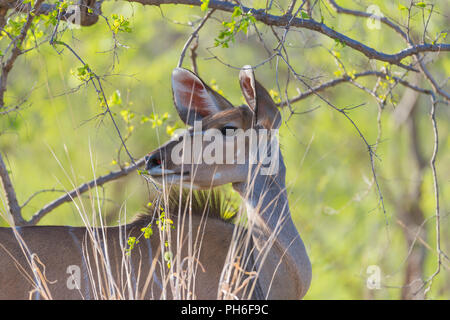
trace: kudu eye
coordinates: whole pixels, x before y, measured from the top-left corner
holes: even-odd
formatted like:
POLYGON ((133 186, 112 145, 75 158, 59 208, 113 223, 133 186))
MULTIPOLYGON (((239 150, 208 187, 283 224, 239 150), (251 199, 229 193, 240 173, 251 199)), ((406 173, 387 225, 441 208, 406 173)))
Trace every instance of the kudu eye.
POLYGON ((222 134, 222 135, 227 136, 231 136, 235 135, 235 133, 238 128, 237 127, 226 125, 228 126, 225 126, 220 130, 222 134))

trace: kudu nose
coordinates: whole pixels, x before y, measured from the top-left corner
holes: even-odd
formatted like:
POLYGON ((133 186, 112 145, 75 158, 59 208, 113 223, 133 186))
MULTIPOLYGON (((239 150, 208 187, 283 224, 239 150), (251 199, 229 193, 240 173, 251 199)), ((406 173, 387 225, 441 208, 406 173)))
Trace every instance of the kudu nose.
POLYGON ((150 170, 153 168, 160 167, 162 162, 161 159, 159 152, 155 152, 157 153, 150 154, 146 156, 145 157, 145 164, 146 164, 145 168, 146 170, 150 170))

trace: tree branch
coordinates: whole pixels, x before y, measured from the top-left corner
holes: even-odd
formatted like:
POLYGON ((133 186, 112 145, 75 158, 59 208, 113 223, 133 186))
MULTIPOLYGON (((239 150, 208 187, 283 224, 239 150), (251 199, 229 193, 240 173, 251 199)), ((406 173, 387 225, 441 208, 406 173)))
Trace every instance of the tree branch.
MULTIPOLYGON (((387 62, 411 71, 418 71, 410 66, 402 64, 401 61, 407 57, 423 52, 431 52, 450 51, 450 44, 441 44, 443 43, 413 45, 397 53, 389 54, 382 52, 376 50, 329 27, 325 24, 312 19, 294 18, 290 15, 279 16, 270 14, 264 9, 256 9, 243 6, 239 6, 244 13, 251 12, 257 21, 261 22, 269 26, 285 27, 288 23, 292 27, 307 29, 318 32, 328 37, 338 41, 360 52, 368 58, 387 62)), ((130 2, 136 2, 145 5, 151 5, 158 6, 166 4, 178 4, 194 6, 202 6, 202 0, 124 0, 130 2)), ((208 8, 232 13, 237 5, 230 2, 218 0, 210 0, 208 8)), ((389 25, 402 35, 401 29, 389 20, 380 18, 382 22, 389 25)), ((366 13, 359 14, 359 12, 350 10, 345 10, 341 8, 341 12, 367 17, 366 13)))
POLYGON ((37 12, 41 6, 43 0, 37 0, 34 6, 28 14, 27 19, 22 28, 19 35, 11 41, 12 48, 11 53, 9 57, 6 61, 1 63, 0 89, 0 109, 5 106, 4 101, 4 94, 6 90, 8 76, 17 58, 22 52, 22 48, 21 48, 30 27, 35 16, 35 12, 37 12))
POLYGON ((378 16, 374 15, 371 13, 344 8, 340 6, 333 0, 328 0, 328 2, 334 10, 338 13, 346 14, 358 17, 371 18, 380 21, 380 22, 385 24, 394 30, 401 36, 406 39, 407 38, 408 38, 407 34, 402 30, 398 24, 396 24, 387 18, 383 16, 378 16))
POLYGON ((177 67, 182 67, 182 65, 185 55, 187 49, 195 37, 197 37, 198 33, 202 27, 203 27, 206 22, 211 16, 214 12, 215 10, 213 9, 208 12, 201 21, 197 27, 192 33, 186 42, 184 46, 180 55, 180 58, 177 67))
POLYGON ((9 176, 9 173, 3 160, 1 153, 0 154, 0 178, 4 193, 5 193, 7 202, 7 208, 12 218, 15 225, 18 226, 24 225, 27 222, 23 218, 21 214, 21 209, 18 203, 15 191, 9 176))
MULTIPOLYGON (((358 17, 371 18, 376 19, 385 24, 397 32, 404 40, 411 47, 402 51, 411 50, 413 51, 412 55, 414 56, 416 62, 419 66, 421 72, 424 76, 429 82, 434 91, 441 95, 443 97, 449 102, 450 100, 450 94, 446 92, 438 85, 436 81, 426 67, 419 55, 420 52, 434 51, 432 50, 428 50, 418 51, 414 49, 416 47, 411 40, 408 27, 408 33, 403 32, 400 27, 388 19, 383 17, 374 16, 368 13, 354 10, 347 9, 339 6, 332 0, 327 0, 330 4, 338 13, 342 13, 358 17)), ((449 44, 442 44, 445 48, 437 51, 449 51, 448 47, 450 46, 449 44)), ((428 44, 422 44, 423 47, 428 46, 433 46, 428 44)))
MULTIPOLYGON (((79 0, 75 5, 79 7, 79 17, 80 19, 79 24, 82 26, 90 26, 97 23, 98 19, 101 14, 101 5, 103 2, 103 0, 79 0)), ((25 4, 20 0, 0 0, 0 7, 7 11, 8 9, 23 13, 29 13, 32 8, 29 2, 25 4)), ((40 7, 35 10, 35 15, 48 15, 57 8, 56 4, 51 4, 43 3, 40 7)), ((66 21, 72 21, 74 13, 73 11, 73 7, 69 7, 67 11, 62 9, 59 13, 59 19, 66 21)))
POLYGON ((434 142, 433 151, 430 161, 430 167, 432 172, 434 193, 435 197, 435 213, 436 221, 435 226, 436 238, 436 242, 437 264, 436 270, 427 281, 428 285, 424 293, 426 294, 431 288, 432 283, 435 277, 439 274, 441 270, 442 260, 443 253, 441 249, 441 224, 440 220, 441 216, 440 211, 440 203, 439 188, 438 177, 436 167, 436 160, 438 152, 439 139, 437 122, 436 117, 436 110, 437 102, 435 96, 431 96, 431 121, 433 129, 434 138, 434 142))
POLYGON ((101 186, 109 182, 116 180, 125 176, 129 174, 134 171, 145 163, 145 157, 138 159, 135 163, 120 170, 114 171, 106 175, 99 177, 88 182, 84 183, 76 188, 68 192, 64 195, 47 204, 41 209, 34 214, 30 220, 25 223, 27 225, 34 225, 38 223, 45 215, 58 207, 64 203, 73 201, 77 197, 91 189, 97 187, 101 186))
POLYGON ((283 107, 293 103, 297 102, 306 98, 318 92, 324 91, 324 90, 338 85, 342 83, 350 82, 358 78, 370 76, 376 76, 384 79, 388 76, 392 78, 395 81, 401 84, 406 87, 418 92, 429 95, 433 95, 432 91, 418 87, 403 79, 395 76, 392 76, 386 73, 378 71, 366 71, 361 73, 357 73, 351 76, 345 74, 343 77, 331 80, 315 87, 313 87, 302 93, 292 98, 287 101, 283 101, 277 104, 279 107, 283 107))
MULTIPOLYGON (((421 52, 427 52, 450 51, 450 44, 428 44, 416 45, 401 51, 395 54, 387 54, 376 50, 354 39, 348 37, 343 34, 336 31, 324 24, 312 19, 294 18, 288 15, 278 16, 266 13, 266 10, 257 10, 243 6, 240 7, 245 14, 251 11, 253 16, 259 21, 267 25, 272 26, 284 27, 289 23, 293 27, 308 29, 325 35, 332 39, 337 40, 354 49, 360 52, 370 59, 374 59, 394 64, 411 71, 417 71, 409 66, 404 65, 400 62, 405 58, 421 52)), ((130 2, 137 2, 146 5, 179 4, 199 6, 203 3, 199 0, 126 0, 130 2)), ((236 5, 232 3, 218 0, 210 0, 209 4, 209 8, 229 12, 233 12, 236 5)))

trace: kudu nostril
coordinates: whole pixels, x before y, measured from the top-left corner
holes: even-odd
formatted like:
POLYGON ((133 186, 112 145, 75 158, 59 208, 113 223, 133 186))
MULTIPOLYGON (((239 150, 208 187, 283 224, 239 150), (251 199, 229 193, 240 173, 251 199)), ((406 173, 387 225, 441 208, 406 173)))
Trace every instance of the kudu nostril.
POLYGON ((153 168, 158 167, 160 166, 162 162, 160 157, 159 153, 155 153, 150 155, 145 156, 146 170, 149 170, 153 168))

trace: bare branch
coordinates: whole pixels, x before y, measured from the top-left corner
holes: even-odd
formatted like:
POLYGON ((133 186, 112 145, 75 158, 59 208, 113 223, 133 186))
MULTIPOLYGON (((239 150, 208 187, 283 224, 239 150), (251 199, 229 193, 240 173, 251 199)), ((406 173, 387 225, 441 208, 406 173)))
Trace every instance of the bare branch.
POLYGON ((185 55, 187 49, 193 40, 193 39, 197 37, 198 33, 212 14, 213 14, 215 10, 213 9, 214 10, 210 10, 204 17, 197 27, 192 33, 186 42, 184 46, 180 55, 180 58, 177 67, 182 67, 182 65, 185 55))
POLYGON ((402 30, 398 24, 396 24, 387 18, 383 16, 384 17, 374 15, 371 13, 360 11, 348 9, 344 8, 340 6, 333 0, 328 0, 328 2, 334 10, 338 13, 346 14, 354 16, 359 17, 369 18, 377 20, 393 29, 394 30, 405 39, 408 38, 407 34, 402 30))
MULTIPOLYGON (((387 54, 376 50, 367 46, 360 42, 334 30, 326 25, 312 19, 294 18, 288 15, 278 16, 266 13, 265 10, 257 10, 243 6, 240 6, 244 13, 251 12, 254 17, 259 21, 267 25, 272 26, 285 27, 289 22, 292 27, 303 28, 318 32, 341 42, 350 47, 360 52, 370 59, 374 59, 394 64, 409 70, 417 71, 411 67, 402 64, 401 61, 405 58, 421 52, 427 52, 450 51, 450 44, 425 44, 412 46, 395 54, 387 54)), ((203 3, 199 0, 127 0, 130 2, 137 2, 146 5, 177 4, 181 4, 199 6, 203 3)), ((228 2, 217 0, 210 0, 209 4, 209 8, 229 12, 233 12, 236 5, 228 2)))
POLYGON ((414 85, 407 81, 401 78, 395 76, 391 76, 386 73, 378 71, 366 71, 361 73, 357 73, 351 76, 345 74, 343 77, 331 80, 315 87, 313 87, 302 93, 292 98, 287 101, 283 101, 278 104, 279 107, 283 107, 289 104, 297 102, 306 98, 318 92, 324 91, 324 90, 338 85, 342 83, 349 82, 359 78, 370 76, 376 76, 385 79, 388 75, 395 81, 413 90, 424 94, 431 95, 434 93, 430 90, 424 89, 414 85))
POLYGON ((442 258, 443 253, 441 249, 441 239, 440 206, 439 187, 437 174, 436 167, 436 159, 437 157, 439 140, 437 123, 436 118, 436 111, 437 101, 433 95, 431 98, 431 120, 433 129, 434 139, 434 146, 432 155, 430 161, 430 165, 432 173, 433 179, 433 183, 435 198, 435 211, 436 221, 435 225, 436 233, 436 242, 437 264, 436 270, 428 280, 427 279, 428 286, 425 290, 425 295, 431 288, 434 278, 441 272, 442 258))
POLYGON ((450 102, 450 94, 446 92, 439 86, 434 78, 428 70, 423 62, 420 57, 416 56, 416 61, 418 62, 420 70, 424 76, 429 82, 434 91, 443 97, 448 101, 446 102, 450 102))
POLYGON ((3 160, 1 153, 0 154, 0 178, 4 193, 5 193, 7 201, 8 210, 12 217, 13 221, 16 226, 20 226, 25 224, 25 220, 23 218, 21 214, 21 209, 19 205, 17 200, 15 191, 9 176, 9 173, 3 160))
POLYGON ((65 193, 66 191, 61 189, 57 189, 53 188, 54 189, 43 189, 35 192, 19 207, 23 208, 33 199, 38 195, 47 192, 56 192, 65 193))
POLYGON ((292 67, 281 54, 279 56, 283 59, 289 69, 297 80, 298 80, 308 87, 315 95, 329 106, 335 110, 341 113, 351 124, 357 132, 360 137, 363 141, 367 148, 371 165, 371 169, 379 197, 382 210, 386 221, 386 225, 388 225, 387 216, 384 202, 384 198, 381 191, 376 173, 375 166, 375 161, 376 153, 375 155, 376 146, 369 144, 367 140, 355 122, 348 114, 347 110, 344 108, 339 108, 320 95, 320 94, 314 91, 312 87, 310 87, 292 67))
MULTIPOLYGON (((423 52, 431 52, 450 51, 450 44, 441 44, 443 43, 413 45, 397 53, 389 54, 382 52, 376 50, 329 27, 325 24, 312 19, 294 18, 290 15, 279 16, 268 14, 266 10, 262 9, 258 10, 240 5, 242 11, 245 13, 251 12, 255 19, 269 26, 285 27, 288 23, 293 27, 307 29, 318 32, 342 43, 356 50, 363 54, 368 58, 383 61, 394 64, 411 71, 418 71, 410 66, 404 65, 401 61, 405 58, 423 52)), ((141 3, 143 5, 150 5, 159 6, 165 4, 179 4, 195 6, 202 6, 202 0, 126 0, 124 1, 141 3)), ((210 0, 208 8, 232 13, 237 5, 230 2, 218 0, 210 0)), ((399 32, 402 31, 387 19, 380 20, 394 28, 399 32)), ((344 12, 356 15, 357 11, 348 10, 344 12)), ((365 13, 357 16, 368 16, 365 13)))
POLYGON ((199 43, 199 40, 198 33, 194 41, 190 47, 190 56, 192 67, 192 69, 195 74, 199 74, 197 62, 197 53, 196 51, 198 47, 199 43))
POLYGON ((135 163, 120 170, 114 171, 106 175, 97 178, 85 183, 70 191, 69 192, 44 206, 43 208, 36 212, 28 222, 26 222, 26 225, 34 225, 38 223, 45 215, 58 207, 64 203, 73 201, 73 199, 80 196, 84 193, 93 188, 101 186, 109 182, 116 180, 125 176, 129 174, 134 171, 145 163, 145 159, 140 157, 135 163))

